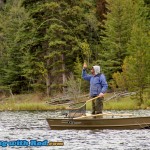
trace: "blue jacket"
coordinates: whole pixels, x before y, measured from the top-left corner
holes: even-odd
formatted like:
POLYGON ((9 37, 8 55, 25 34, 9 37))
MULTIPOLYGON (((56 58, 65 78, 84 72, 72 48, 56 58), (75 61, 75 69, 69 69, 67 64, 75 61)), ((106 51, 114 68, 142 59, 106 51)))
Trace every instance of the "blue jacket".
POLYGON ((92 75, 87 74, 86 70, 84 68, 82 71, 82 77, 85 81, 86 80, 90 82, 90 96, 97 96, 101 93, 105 93, 108 87, 108 85, 105 77, 104 74, 98 74, 94 76, 92 75))

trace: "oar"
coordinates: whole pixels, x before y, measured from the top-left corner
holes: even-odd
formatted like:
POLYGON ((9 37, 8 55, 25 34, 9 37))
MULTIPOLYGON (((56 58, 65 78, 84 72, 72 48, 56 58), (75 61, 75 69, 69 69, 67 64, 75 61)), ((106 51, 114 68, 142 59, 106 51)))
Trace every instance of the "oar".
POLYGON ((70 107, 65 109, 69 110, 74 109, 78 109, 82 107, 88 102, 92 101, 98 98, 98 97, 99 96, 95 97, 86 101, 82 101, 75 103, 74 103, 69 106, 70 107), (70 108, 71 105, 79 104, 82 103, 83 102, 85 103, 81 106, 77 108, 70 108))
POLYGON ((108 113, 104 113, 102 114, 97 114, 86 116, 82 116, 74 118, 72 119, 79 119, 92 117, 103 116, 113 116, 111 117, 118 116, 123 116, 121 117, 126 116, 133 116, 133 114, 116 114, 108 113))
POLYGON ((98 96, 96 97, 95 97, 86 101, 87 102, 89 102, 94 100, 100 97, 98 96))

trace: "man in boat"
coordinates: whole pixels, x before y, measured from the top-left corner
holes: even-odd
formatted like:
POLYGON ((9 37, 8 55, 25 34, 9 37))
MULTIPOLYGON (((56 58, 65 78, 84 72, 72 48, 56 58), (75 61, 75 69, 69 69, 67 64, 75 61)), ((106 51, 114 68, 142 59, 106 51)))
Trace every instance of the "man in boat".
POLYGON ((90 95, 92 98, 97 97, 99 97, 96 100, 92 101, 92 114, 100 114, 102 113, 103 105, 104 94, 106 91, 108 87, 108 85, 104 74, 100 73, 100 66, 93 66, 91 69, 91 75, 87 74, 86 69, 87 69, 87 65, 88 64, 84 63, 82 73, 82 77, 85 81, 86 80, 90 82, 90 95))

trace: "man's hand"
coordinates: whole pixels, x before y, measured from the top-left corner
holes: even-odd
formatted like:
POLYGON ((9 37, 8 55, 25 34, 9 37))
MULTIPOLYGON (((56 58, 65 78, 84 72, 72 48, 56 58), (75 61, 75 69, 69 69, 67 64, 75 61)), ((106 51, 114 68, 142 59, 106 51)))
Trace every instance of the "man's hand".
POLYGON ((88 68, 87 67, 87 65, 84 61, 83 68, 84 69, 88 68))
POLYGON ((104 97, 104 93, 101 93, 97 96, 101 98, 104 97))

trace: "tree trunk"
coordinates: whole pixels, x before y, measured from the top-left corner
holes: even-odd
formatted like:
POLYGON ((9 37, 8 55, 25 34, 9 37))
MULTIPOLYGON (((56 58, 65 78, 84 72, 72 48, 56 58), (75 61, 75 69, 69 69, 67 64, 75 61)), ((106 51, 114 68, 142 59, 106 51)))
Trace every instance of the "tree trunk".
MULTIPOLYGON (((49 68, 47 71, 46 81, 47 93, 48 98, 51 94, 51 74, 49 68)), ((51 65, 50 64, 50 60, 48 58, 47 62, 47 66, 51 65)))
POLYGON ((140 100, 141 105, 144 101, 143 98, 143 87, 140 87, 140 98, 139 96, 140 100))
POLYGON ((0 9, 1 9, 4 3, 3 0, 0 0, 0 9))
MULTIPOLYGON (((64 54, 60 55, 62 56, 62 71, 63 69, 62 77, 62 84, 64 85, 66 80, 65 67, 65 58, 64 54)), ((65 87, 63 85, 63 95, 65 92, 65 87)))
POLYGON ((99 21, 104 21, 102 20, 106 19, 104 15, 105 14, 106 14, 108 10, 107 11, 106 4, 107 4, 106 0, 97 0, 96 2, 97 8, 97 12, 99 21))

